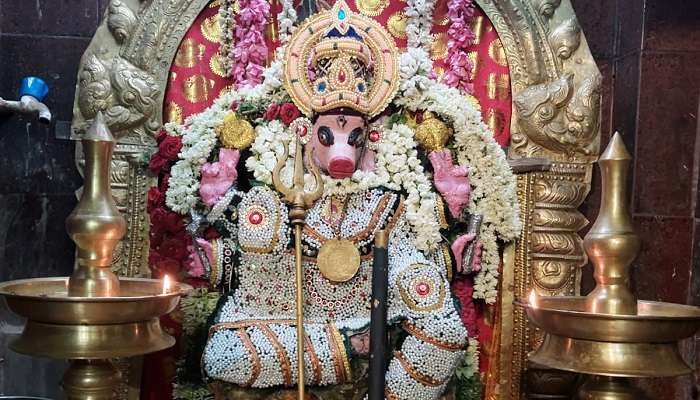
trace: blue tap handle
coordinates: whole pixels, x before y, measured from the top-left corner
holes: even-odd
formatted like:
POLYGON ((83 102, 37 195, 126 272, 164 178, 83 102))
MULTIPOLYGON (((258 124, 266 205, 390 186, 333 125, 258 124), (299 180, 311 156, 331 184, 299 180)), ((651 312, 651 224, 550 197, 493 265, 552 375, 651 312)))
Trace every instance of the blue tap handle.
POLYGON ((49 91, 49 86, 41 79, 37 77, 29 76, 22 79, 20 89, 20 97, 27 95, 31 96, 42 102, 47 95, 49 91))

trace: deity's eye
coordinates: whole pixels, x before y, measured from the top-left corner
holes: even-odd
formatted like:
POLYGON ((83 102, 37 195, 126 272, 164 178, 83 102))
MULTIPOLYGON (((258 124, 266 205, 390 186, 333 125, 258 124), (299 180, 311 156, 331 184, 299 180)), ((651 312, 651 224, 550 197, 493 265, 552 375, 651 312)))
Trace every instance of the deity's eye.
POLYGON ((322 145, 326 146, 330 146, 334 144, 334 136, 330 128, 326 126, 320 126, 317 133, 319 141, 322 145))
POLYGON ((355 146, 353 147, 359 148, 363 146, 365 140, 364 129, 360 127, 356 127, 358 128, 353 129, 350 134, 348 138, 348 145, 355 146))

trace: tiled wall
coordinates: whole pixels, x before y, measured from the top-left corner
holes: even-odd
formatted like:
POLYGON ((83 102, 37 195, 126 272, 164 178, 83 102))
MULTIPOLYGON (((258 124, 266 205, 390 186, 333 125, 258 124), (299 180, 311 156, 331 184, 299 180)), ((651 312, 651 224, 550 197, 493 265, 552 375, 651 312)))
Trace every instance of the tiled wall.
MULTIPOLYGON (((620 131, 634 159, 631 169, 632 211, 635 224, 643 242, 641 253, 634 264, 632 285, 641 299, 700 304, 700 249, 696 235, 700 221, 700 212, 697 208, 697 182, 700 157, 697 150, 699 132, 698 116, 700 92, 700 2, 695 0, 573 0, 575 9, 604 78, 603 105, 603 136, 605 145, 613 131, 620 131)), ((697 398, 696 377, 638 382, 653 399, 674 399, 683 400, 697 398)), ((600 189, 599 176, 596 171, 594 190, 585 208, 592 222, 597 212, 600 189)), ((694 364, 700 360, 700 348, 691 340, 682 346, 687 360, 694 364)), ((585 285, 589 289, 593 281, 590 276, 585 285)))
MULTIPOLYGON (((74 166, 74 144, 64 139, 68 133, 68 124, 72 117, 72 106, 79 60, 98 24, 104 0, 0 0, 0 97, 16 100, 20 79, 25 75, 41 76, 52 88, 46 102, 54 116, 54 121, 49 127, 39 124, 35 120, 0 116, 0 280, 45 276, 64 276, 71 273, 75 247, 65 233, 64 220, 76 204, 75 192, 81 181, 74 166)), ((4 303, 0 307, 0 319, 9 323, 0 325, 0 394, 13 395, 45 395, 54 398, 62 398, 58 386, 64 363, 21 356, 7 349, 7 341, 21 329, 21 321, 10 317, 4 303)))
MULTIPOLYGON (((700 156, 697 151, 700 74, 700 0, 572 0, 594 55, 604 75, 603 118, 604 146, 614 130, 619 130, 635 158, 630 183, 633 190, 632 210, 635 222, 643 241, 642 252, 635 265, 633 283, 640 298, 700 304, 700 277, 694 273, 700 263, 700 252, 695 235, 700 223, 700 211, 696 202, 700 156)), ((74 191, 81 183, 73 164, 74 144, 64 139, 71 116, 78 62, 100 19, 107 0, 0 0, 0 97, 15 98, 21 76, 35 74, 44 78, 52 89, 47 101, 57 121, 48 128, 29 120, 0 116, 0 280, 68 274, 72 266, 73 246, 64 232, 63 221, 75 204, 74 191)), ((54 369, 64 365, 15 355, 6 349, 7 334, 17 330, 18 320, 0 328, 0 394, 29 394, 59 397, 57 387, 60 376, 54 369)), ((654 399, 686 400, 697 396, 693 378, 640 382, 654 399)), ((597 214, 600 183, 596 172, 592 194, 585 210, 592 222, 597 214)), ((700 347, 690 340, 683 348, 690 361, 700 360, 700 347)), ((6 319, 6 309, 0 306, 0 319, 6 319)), ((590 278, 584 286, 592 287, 590 278)))

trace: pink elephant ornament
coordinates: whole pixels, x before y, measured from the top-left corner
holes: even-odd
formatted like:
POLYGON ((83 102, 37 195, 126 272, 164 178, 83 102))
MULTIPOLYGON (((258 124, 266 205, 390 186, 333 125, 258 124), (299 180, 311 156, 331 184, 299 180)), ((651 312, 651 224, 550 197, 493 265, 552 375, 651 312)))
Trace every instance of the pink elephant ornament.
POLYGON ((481 263, 482 245, 474 233, 470 234, 465 234, 460 236, 452 243, 451 247, 456 263, 457 271, 461 273, 477 272, 481 270, 481 263), (463 259, 464 251, 469 244, 476 239, 476 241, 472 258, 472 262, 470 267, 471 271, 463 271, 463 259))
POLYGON ((321 170, 335 179, 350 178, 358 168, 365 170, 373 170, 375 166, 374 161, 374 152, 370 151, 365 148, 367 125, 363 116, 358 115, 346 114, 341 110, 337 110, 332 113, 319 115, 313 126, 313 134, 310 141, 307 145, 313 150, 315 161, 321 170))
POLYGON ((201 179, 199 192, 202 200, 205 205, 210 207, 217 203, 228 191, 233 185, 237 178, 237 172, 236 167, 240 157, 240 152, 236 150, 221 148, 219 152, 219 160, 216 162, 203 164, 201 171, 201 179))
MULTIPOLYGON (((188 275, 195 278, 201 278, 205 276, 206 272, 203 262, 194 246, 190 245, 187 247, 189 254, 186 262, 188 275)), ((212 245, 206 240, 199 238, 196 241, 210 265, 213 258, 213 254, 212 245)))
POLYGON ((446 149, 441 151, 434 151, 429 154, 429 158, 433 167, 434 173, 434 184, 447 204, 450 211, 453 217, 457 218, 461 215, 462 211, 470 199, 471 188, 468 171, 467 167, 454 164, 450 150, 446 149))

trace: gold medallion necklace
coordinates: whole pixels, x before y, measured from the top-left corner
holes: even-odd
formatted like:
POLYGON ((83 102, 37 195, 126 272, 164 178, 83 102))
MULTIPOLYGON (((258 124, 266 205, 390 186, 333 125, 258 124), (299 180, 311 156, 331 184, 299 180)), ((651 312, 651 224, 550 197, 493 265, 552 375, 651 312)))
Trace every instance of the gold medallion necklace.
MULTIPOLYGON (((317 258, 317 263, 320 271, 323 276, 333 282, 339 283, 348 281, 356 275, 359 269, 361 260, 359 251, 353 242, 346 239, 342 239, 341 229, 342 223, 346 215, 348 199, 344 199, 343 209, 339 221, 332 220, 329 224, 334 232, 335 238, 324 242, 319 251, 317 258)), ((333 204, 333 196, 330 199, 331 215, 333 204)))

